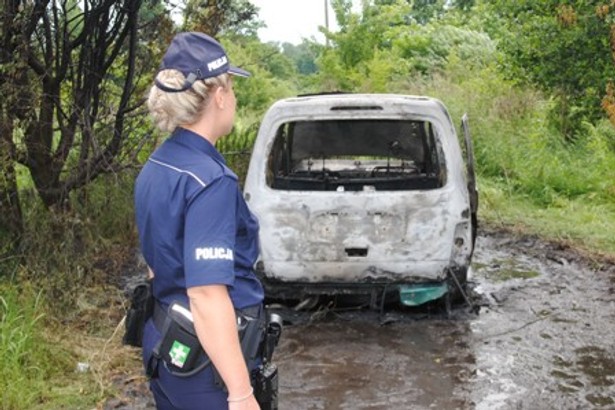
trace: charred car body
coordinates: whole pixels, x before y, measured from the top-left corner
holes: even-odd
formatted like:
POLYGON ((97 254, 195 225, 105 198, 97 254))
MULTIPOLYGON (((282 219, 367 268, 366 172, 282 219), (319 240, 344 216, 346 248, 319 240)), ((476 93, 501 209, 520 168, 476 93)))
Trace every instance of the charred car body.
POLYGON ((256 267, 270 296, 295 299, 317 294, 369 294, 374 303, 380 295, 393 292, 403 304, 413 306, 446 296, 466 282, 476 234, 477 197, 474 179, 472 151, 466 116, 463 120, 466 161, 450 117, 442 102, 432 98, 385 94, 323 94, 284 99, 273 104, 264 117, 256 139, 244 188, 245 197, 261 224, 261 255, 256 267))

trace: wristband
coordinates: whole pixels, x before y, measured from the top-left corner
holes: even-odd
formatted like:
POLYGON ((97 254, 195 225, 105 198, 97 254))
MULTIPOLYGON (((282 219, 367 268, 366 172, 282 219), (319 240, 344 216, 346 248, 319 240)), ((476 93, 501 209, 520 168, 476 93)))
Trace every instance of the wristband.
POLYGON ((254 391, 252 387, 251 387, 249 392, 247 395, 237 398, 227 398, 227 400, 229 403, 233 403, 245 401, 246 400, 252 396, 254 391))

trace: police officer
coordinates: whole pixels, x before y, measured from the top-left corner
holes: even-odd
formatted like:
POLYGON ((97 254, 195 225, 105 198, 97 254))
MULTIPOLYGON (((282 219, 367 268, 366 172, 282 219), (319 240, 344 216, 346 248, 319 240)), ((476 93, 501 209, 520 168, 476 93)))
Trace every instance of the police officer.
MULTIPOLYGON (((153 292, 158 312, 167 310, 170 304, 178 302, 189 308, 200 344, 213 364, 188 377, 178 377, 166 363, 156 363, 149 384, 158 409, 258 409, 250 378, 250 370, 243 357, 238 333, 236 310, 261 308, 264 295, 263 289, 252 268, 258 253, 258 222, 249 210, 239 189, 237 176, 227 167, 224 159, 214 146, 217 140, 231 132, 236 110, 236 100, 233 88, 233 76, 248 77, 250 73, 231 65, 224 49, 216 40, 202 33, 181 33, 174 37, 165 55, 148 98, 148 106, 153 119, 160 129, 172 133, 149 158, 136 180, 135 191, 135 208, 142 253, 153 277, 153 292)), ((154 317, 146 322, 143 339, 143 358, 145 366, 152 366, 153 351, 161 339, 161 330, 154 317)))

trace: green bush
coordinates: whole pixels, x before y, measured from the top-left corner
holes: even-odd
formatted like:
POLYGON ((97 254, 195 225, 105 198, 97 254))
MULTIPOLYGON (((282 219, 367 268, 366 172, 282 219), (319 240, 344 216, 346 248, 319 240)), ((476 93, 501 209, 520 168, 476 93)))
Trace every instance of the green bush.
POLYGON ((66 208, 47 210, 35 195, 22 195, 22 207, 24 214, 25 227, 19 252, 11 258, 0 261, 0 277, 10 280, 22 280, 35 283, 40 289, 44 289, 46 298, 53 309, 71 317, 77 313, 73 311, 80 290, 101 283, 114 283, 124 269, 129 269, 128 263, 133 263, 137 241, 134 224, 133 195, 134 171, 127 171, 122 174, 104 176, 91 183, 88 187, 74 192, 66 208))

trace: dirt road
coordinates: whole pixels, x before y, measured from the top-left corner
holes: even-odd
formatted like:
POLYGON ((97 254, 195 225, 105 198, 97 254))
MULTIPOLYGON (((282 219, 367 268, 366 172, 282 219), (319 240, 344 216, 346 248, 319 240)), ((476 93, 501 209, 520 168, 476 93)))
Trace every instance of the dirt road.
MULTIPOLYGON (((280 410, 353 409, 581 409, 595 408, 615 409, 615 265, 585 260, 572 251, 527 237, 517 238, 503 233, 486 233, 478 238, 473 267, 472 288, 475 302, 482 305, 478 316, 458 307, 449 319, 434 311, 425 310, 409 312, 390 310, 384 312, 324 309, 290 318, 296 324, 287 326, 275 358, 280 370, 280 410)), ((116 401, 114 406, 110 401, 106 408, 148 408, 145 404, 123 407, 116 401)))

